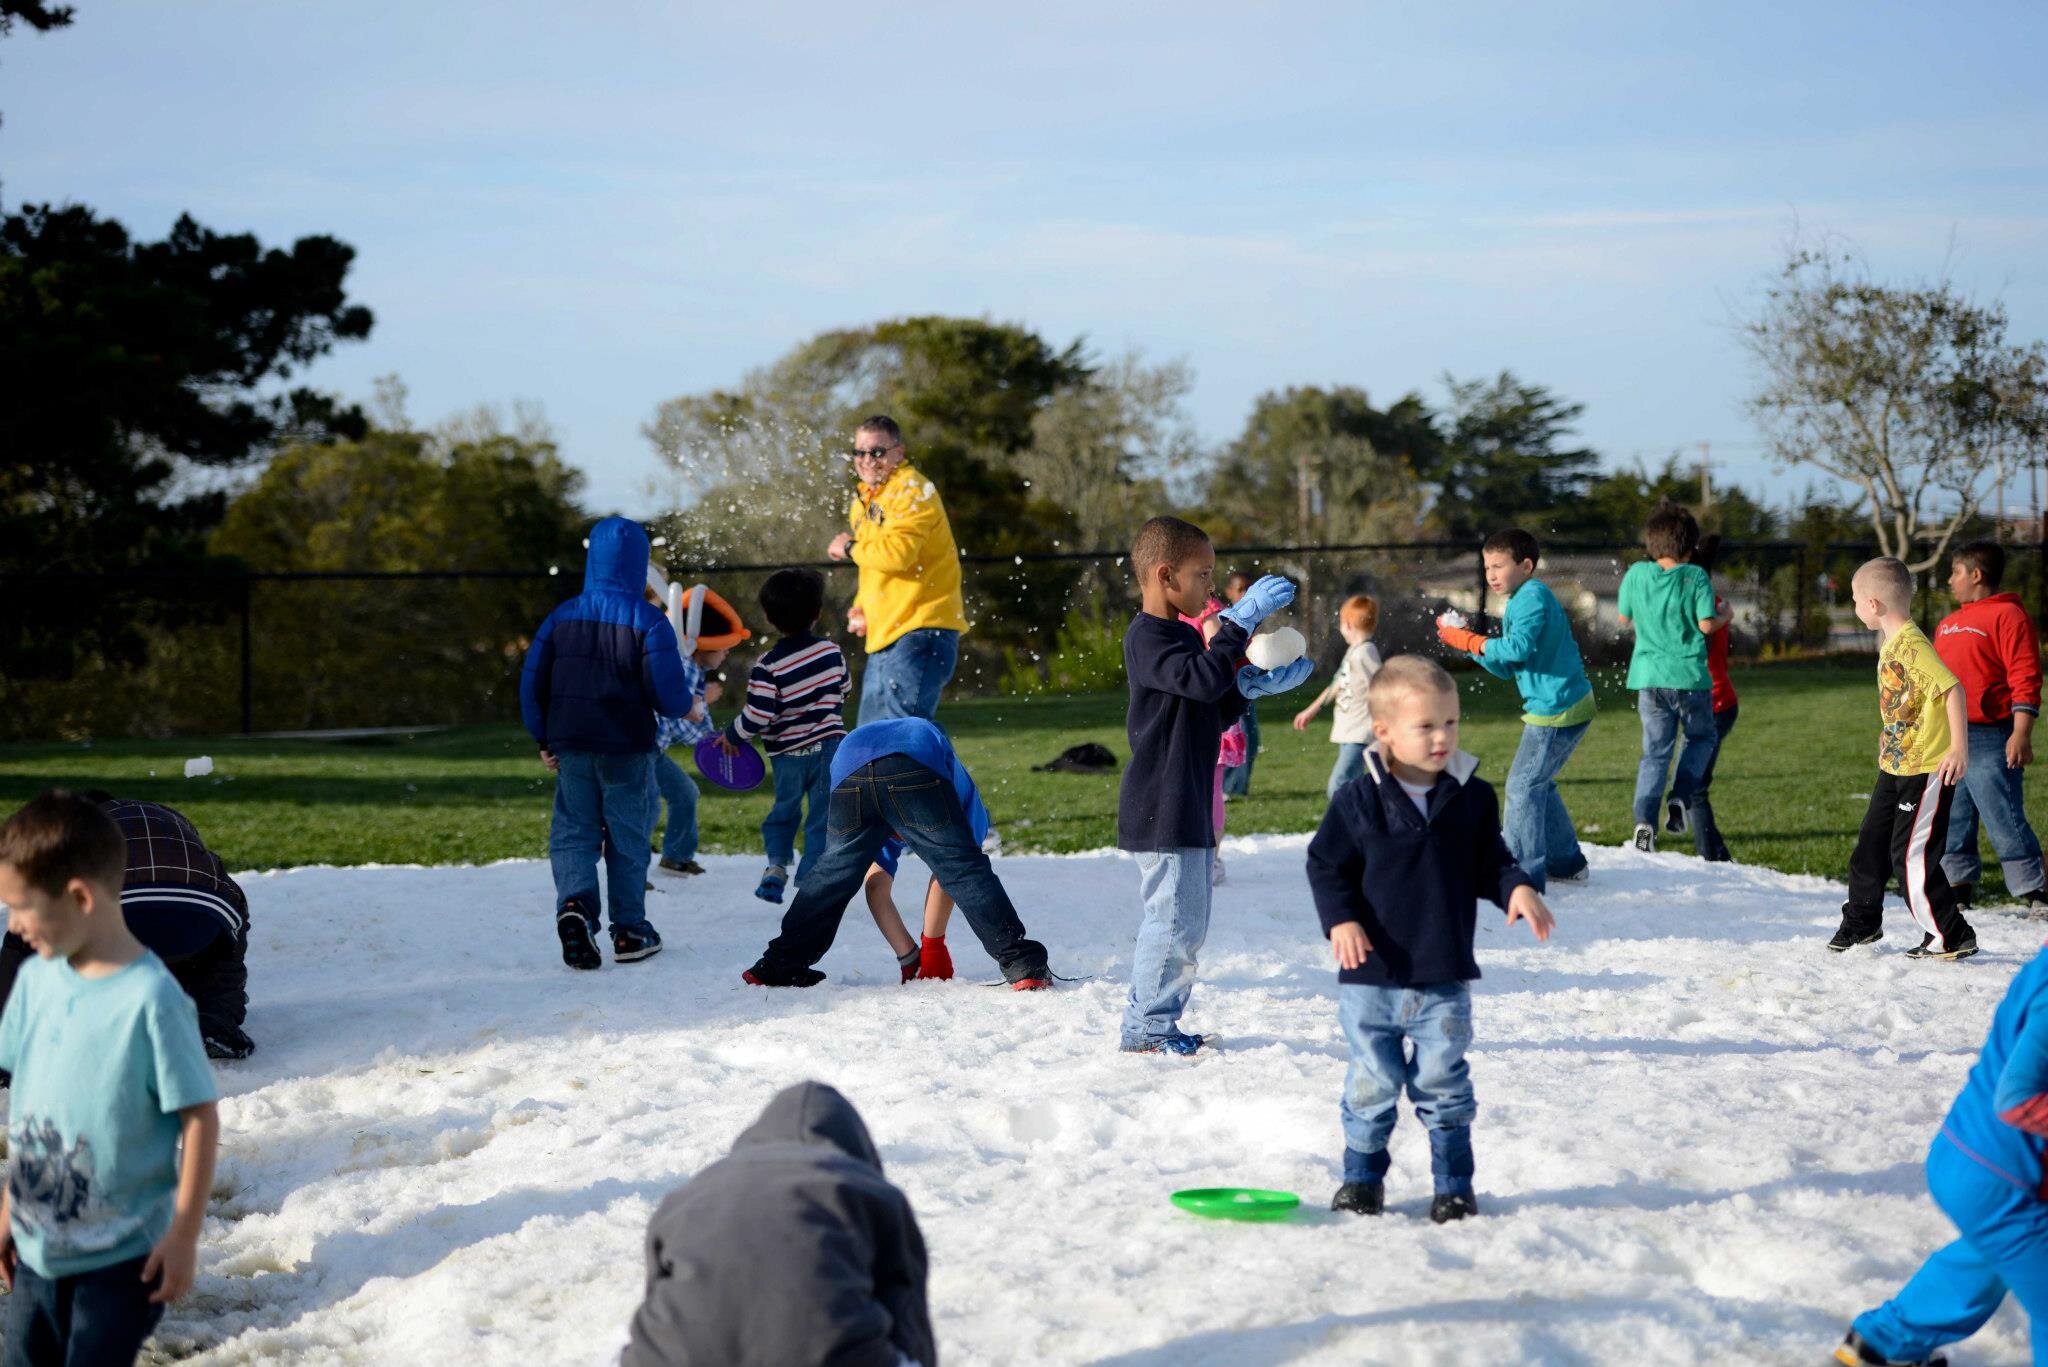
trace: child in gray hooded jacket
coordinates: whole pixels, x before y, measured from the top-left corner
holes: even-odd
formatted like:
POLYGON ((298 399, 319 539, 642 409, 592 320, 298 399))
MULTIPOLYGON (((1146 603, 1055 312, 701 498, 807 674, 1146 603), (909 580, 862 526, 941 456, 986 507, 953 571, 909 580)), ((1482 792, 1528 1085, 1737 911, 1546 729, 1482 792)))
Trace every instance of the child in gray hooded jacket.
POLYGON ((927 1252, 907 1198, 883 1177, 880 1158, 856 1109, 831 1086, 809 1081, 782 1090, 721 1158, 664 1199, 649 1223, 645 1299, 633 1318, 620 1367, 683 1367, 714 1362, 729 1367, 783 1367, 799 1363, 835 1367, 936 1367, 938 1358, 926 1296, 927 1252))

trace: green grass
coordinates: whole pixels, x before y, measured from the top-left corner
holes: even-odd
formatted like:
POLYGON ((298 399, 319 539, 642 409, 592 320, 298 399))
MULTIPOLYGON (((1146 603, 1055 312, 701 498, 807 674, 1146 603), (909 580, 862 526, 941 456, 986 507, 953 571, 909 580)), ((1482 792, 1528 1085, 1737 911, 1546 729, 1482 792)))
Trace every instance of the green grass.
MULTIPOLYGON (((551 783, 523 732, 512 726, 480 726, 433 734, 352 741, 191 740, 0 745, 0 807, 11 808, 44 785, 101 787, 183 808, 233 868, 314 864, 475 862, 544 852, 551 783), (209 778, 183 779, 183 760, 211 754, 217 771, 209 778)), ((1738 860, 1841 878, 1876 767, 1875 681, 1868 661, 1758 665, 1734 671, 1743 713, 1716 770, 1714 807, 1738 860)), ((1113 844, 1116 777, 1031 773, 1029 767, 1080 741, 1099 741, 1124 756, 1123 697, 1119 695, 948 701, 941 715, 982 788, 1010 850, 1077 851, 1113 844)), ((1298 699, 1269 700, 1252 798, 1230 805, 1231 833, 1306 831, 1319 820, 1332 753, 1326 722, 1301 735, 1287 725, 1298 699)), ((1617 672, 1598 676, 1602 712, 1561 779, 1566 801, 1588 841, 1616 845, 1627 839, 1639 737, 1633 703, 1617 672)), ((1482 773, 1499 784, 1520 733, 1511 685, 1464 673, 1465 745, 1482 759, 1482 773)), ((705 785, 700 819, 707 851, 755 852, 768 791, 733 796, 705 785)), ((2048 796, 2035 784, 2028 807, 2037 831, 2048 818, 2048 796)), ((1987 849, 1987 882, 1998 883, 1987 849)))

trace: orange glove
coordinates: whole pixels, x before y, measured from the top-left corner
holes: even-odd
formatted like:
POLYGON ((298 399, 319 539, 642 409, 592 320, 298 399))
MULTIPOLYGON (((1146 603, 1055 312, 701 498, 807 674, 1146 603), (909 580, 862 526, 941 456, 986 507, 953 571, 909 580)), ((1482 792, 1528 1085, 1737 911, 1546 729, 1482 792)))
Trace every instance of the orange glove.
POLYGON ((1456 650, 1476 655, 1481 653, 1488 638, 1469 629, 1446 626, 1439 626, 1438 631, 1439 639, 1448 646, 1456 650))

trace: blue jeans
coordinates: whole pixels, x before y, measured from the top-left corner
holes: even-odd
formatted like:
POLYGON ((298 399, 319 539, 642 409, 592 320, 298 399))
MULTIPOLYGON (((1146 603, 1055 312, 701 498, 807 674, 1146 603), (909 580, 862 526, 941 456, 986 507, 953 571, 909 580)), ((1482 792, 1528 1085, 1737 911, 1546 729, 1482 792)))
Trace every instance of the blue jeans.
POLYGON ((1679 750, 1675 774, 1670 775, 1669 798, 1688 806, 1702 786, 1718 744, 1711 702, 1711 690, 1639 689, 1639 712, 1642 723, 1642 753, 1634 799, 1634 821, 1639 824, 1658 825, 1673 748, 1679 750))
POLYGON ((1732 856, 1718 830, 1710 799, 1711 784, 1721 747, 1734 728, 1738 718, 1739 705, 1714 713, 1716 748, 1709 760, 1700 784, 1689 805, 1690 819, 1696 854, 1706 862, 1732 862, 1732 856))
POLYGON ((899 834, 945 890, 1008 982, 1046 975, 1045 947, 1029 939, 1013 905, 976 838, 949 780, 911 758, 892 754, 863 765, 830 791, 829 802, 829 846, 799 889, 777 935, 763 954, 763 964, 778 972, 813 966, 829 950, 849 901, 859 892, 868 869, 892 832, 899 834))
POLYGON ((1474 1168, 1469 1132, 1477 1108, 1465 1055, 1472 1038, 1471 996, 1464 982, 1406 988, 1340 983, 1337 1014, 1351 1052, 1340 1111, 1347 1149, 1345 1180, 1380 1182, 1390 1166, 1386 1147, 1397 1122, 1398 1100, 1404 1087, 1431 1141, 1433 1182, 1438 1193, 1471 1192, 1474 1168))
POLYGON ((1571 876, 1587 866, 1571 819, 1555 779, 1591 725, 1590 721, 1563 727, 1526 725, 1507 775, 1503 833, 1507 848, 1541 894, 1549 875, 1571 876))
MULTIPOLYGON (((1365 769, 1365 744, 1352 742, 1339 743, 1337 756, 1326 785, 1326 799, 1333 799, 1344 786, 1363 776, 1365 769)), ((1226 793, 1228 789, 1228 771, 1226 771, 1226 793)))
POLYGON ((2009 894, 2020 895, 2044 887, 2042 848, 2025 815, 2023 801, 2023 768, 2007 768, 2004 750, 2013 730, 2010 719, 1997 723, 1973 723, 1968 726, 1969 767, 1962 783, 1956 786, 1942 867, 1951 884, 1976 883, 1982 874, 1977 842, 1980 817, 2000 862, 2009 894))
POLYGON ((1939 1347, 1968 1338, 1987 1322, 2009 1292, 2019 1300, 2031 1323, 2034 1364, 2048 1366, 2048 1202, 1991 1173, 1943 1137, 1937 1137, 1927 1159, 1929 1192, 1963 1237, 1934 1252, 1894 1298, 1855 1319, 1854 1329, 1890 1360, 1923 1360, 1939 1347))
POLYGON ((1133 976, 1120 1031, 1120 1046, 1132 1050, 1179 1034, 1178 1021, 1190 997, 1197 970, 1197 957, 1204 942, 1210 918, 1214 848, 1188 847, 1135 853, 1140 876, 1142 916, 1133 951, 1133 976))
POLYGON ((933 720, 944 685, 951 679, 958 663, 959 633, 951 629, 927 628, 908 632, 887 647, 867 656, 863 677, 858 723, 862 725, 881 720, 912 717, 933 720))
POLYGON ((760 828, 769 865, 788 869, 795 857, 795 838, 800 825, 804 835, 804 856, 795 871, 795 881, 801 884, 829 846, 830 767, 842 738, 833 737, 806 751, 775 756, 771 760, 775 800, 760 828))
POLYGON ((649 795, 652 785, 653 754, 649 750, 633 754, 607 754, 583 751, 559 751, 549 851, 559 909, 573 899, 581 900, 594 923, 600 906, 595 868, 601 858, 606 872, 612 928, 645 924, 645 879, 650 857, 651 825, 649 795))
POLYGON ((7 1298, 4 1356, 0 1354, 0 1367, 46 1367, 47 1363, 70 1367, 132 1367, 140 1349, 161 1319, 164 1307, 148 1303, 154 1285, 140 1279, 146 1259, 136 1258, 91 1271, 58 1278, 44 1278, 24 1261, 18 1262, 13 1292, 7 1298))
POLYGON ((1226 768, 1224 772, 1224 793, 1229 796, 1248 796, 1252 770, 1259 752, 1261 741, 1256 702, 1247 702, 1241 717, 1246 744, 1246 758, 1243 764, 1226 768))
POLYGON ((697 812, 700 792, 695 783, 680 766, 663 751, 658 750, 653 753, 652 780, 649 797, 650 807, 648 824, 650 832, 660 816, 660 804, 665 799, 668 805, 668 818, 661 846, 662 859, 679 864, 693 859, 697 851, 699 838, 697 812))

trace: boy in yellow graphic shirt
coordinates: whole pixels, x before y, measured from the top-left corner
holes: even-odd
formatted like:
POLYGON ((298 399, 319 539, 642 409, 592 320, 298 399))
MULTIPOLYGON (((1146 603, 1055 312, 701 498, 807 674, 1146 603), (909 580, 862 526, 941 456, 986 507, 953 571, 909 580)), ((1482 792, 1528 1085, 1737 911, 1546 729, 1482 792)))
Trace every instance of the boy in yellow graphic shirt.
POLYGON ((1882 938, 1881 920, 1886 882, 1895 873, 1910 912, 1925 934, 1907 957, 1957 960, 1977 953, 1975 934, 1956 906, 1953 892, 1941 866, 1955 787, 1969 766, 1965 703, 1959 684, 1910 617, 1913 578, 1901 560, 1882 556, 1859 567, 1851 584, 1857 618, 1880 635, 1878 674, 1880 720, 1879 771, 1850 865, 1849 899, 1843 906, 1841 926, 1827 946, 1838 952, 1882 938))

